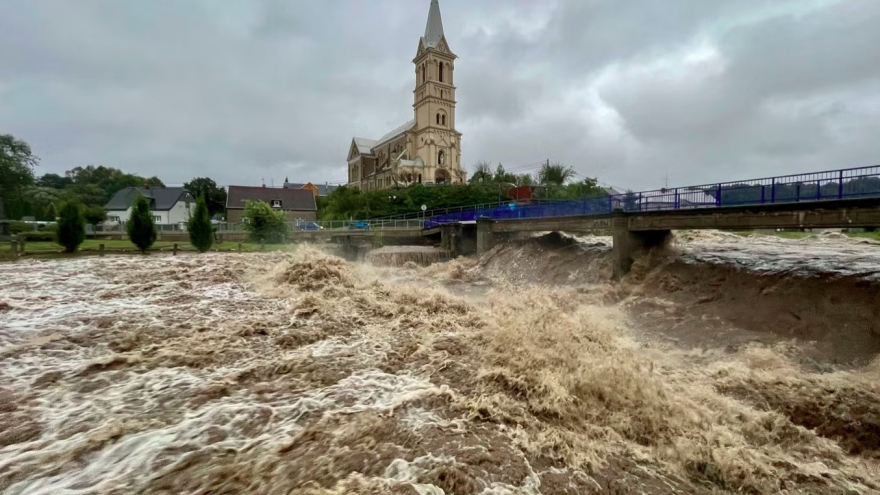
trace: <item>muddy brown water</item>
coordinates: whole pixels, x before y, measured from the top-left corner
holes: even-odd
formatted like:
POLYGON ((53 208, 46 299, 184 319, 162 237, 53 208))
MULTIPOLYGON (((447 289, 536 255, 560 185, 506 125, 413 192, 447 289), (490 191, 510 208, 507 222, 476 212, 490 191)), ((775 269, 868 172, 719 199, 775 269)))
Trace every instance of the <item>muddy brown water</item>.
POLYGON ((679 235, 671 249, 641 260, 623 282, 609 283, 608 239, 548 235, 500 247, 481 259, 388 268, 349 263, 313 249, 253 256, 230 254, 91 258, 0 263, 0 492, 12 494, 405 493, 409 494, 720 493, 877 493, 880 488, 880 365, 877 361, 877 245, 830 236, 794 241, 706 233, 679 235))

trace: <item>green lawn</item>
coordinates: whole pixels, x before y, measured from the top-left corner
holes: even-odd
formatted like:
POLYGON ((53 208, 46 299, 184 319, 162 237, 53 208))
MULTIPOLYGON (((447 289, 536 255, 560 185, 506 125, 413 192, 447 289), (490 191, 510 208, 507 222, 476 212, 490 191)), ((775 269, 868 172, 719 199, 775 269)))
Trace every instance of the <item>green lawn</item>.
MULTIPOLYGON (((102 240, 86 239, 79 248, 79 252, 90 253, 98 253, 100 243, 105 245, 105 251, 109 253, 116 252, 138 252, 137 247, 127 240, 102 240)), ((25 242, 25 254, 42 254, 59 253, 64 249, 53 242, 25 242)), ((212 246, 211 251, 234 252, 238 250, 239 243, 227 241, 212 246)), ((171 251, 175 242, 161 241, 156 241, 149 251, 171 251)), ((290 244, 266 244, 262 250, 270 251, 291 250, 294 246, 290 244)), ((261 250, 261 245, 253 243, 241 243, 242 252, 256 252, 261 250)), ((9 242, 0 243, 0 257, 11 254, 11 246, 9 242)), ((197 251, 188 243, 179 241, 178 245, 179 251, 197 251)))

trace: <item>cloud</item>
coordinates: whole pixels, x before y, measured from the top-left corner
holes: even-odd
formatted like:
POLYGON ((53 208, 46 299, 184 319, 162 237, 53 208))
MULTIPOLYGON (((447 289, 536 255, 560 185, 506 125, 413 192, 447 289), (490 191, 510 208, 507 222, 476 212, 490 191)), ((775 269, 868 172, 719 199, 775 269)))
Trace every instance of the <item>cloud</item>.
MULTIPOLYGON (((626 189, 660 187, 668 174, 670 183, 688 184, 880 163, 875 142, 880 126, 880 69, 875 52, 880 43, 880 4, 872 0, 721 0, 710 2, 699 0, 557 0, 537 2, 522 0, 441 0, 446 36, 457 55, 458 128, 463 134, 463 162, 489 160, 528 172, 545 159, 572 164, 580 173, 626 189)), ((261 180, 340 181, 346 178, 345 157, 351 136, 377 137, 411 118, 414 70, 411 61, 424 26, 429 2, 394 0, 328 2, 268 0, 118 2, 112 1, 10 0, 0 22, 0 128, 28 141, 42 159, 41 172, 61 172, 79 165, 104 164, 179 184, 196 176, 210 176, 222 184, 257 184, 261 180)))

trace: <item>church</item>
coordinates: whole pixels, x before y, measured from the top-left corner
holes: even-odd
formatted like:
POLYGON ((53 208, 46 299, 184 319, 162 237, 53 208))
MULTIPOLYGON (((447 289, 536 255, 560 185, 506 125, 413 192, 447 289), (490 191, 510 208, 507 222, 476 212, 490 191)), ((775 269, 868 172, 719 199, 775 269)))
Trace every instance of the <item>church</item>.
POLYGON ((438 0, 432 0, 424 36, 419 41, 417 53, 413 61, 415 67, 414 118, 376 140, 356 137, 352 140, 348 155, 348 185, 367 191, 417 184, 432 185, 466 183, 466 174, 461 165, 461 134, 455 129, 456 89, 454 82, 454 63, 457 57, 451 50, 444 35, 438 0))

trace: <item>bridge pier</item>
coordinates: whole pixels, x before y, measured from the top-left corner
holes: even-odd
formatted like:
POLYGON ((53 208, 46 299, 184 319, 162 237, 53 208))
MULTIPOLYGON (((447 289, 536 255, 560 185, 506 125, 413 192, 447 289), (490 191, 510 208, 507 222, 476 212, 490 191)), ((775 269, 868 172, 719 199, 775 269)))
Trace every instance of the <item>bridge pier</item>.
POLYGON ((491 250, 497 244, 497 235, 494 231, 495 220, 490 218, 481 217, 476 220, 477 227, 476 232, 476 254, 479 256, 491 250))
POLYGON ((344 258, 350 261, 357 261, 358 255, 358 250, 357 246, 353 241, 352 236, 348 235, 342 237, 342 249, 344 258))
POLYGON ((441 240, 441 248, 449 253, 450 258, 454 258, 465 254, 469 254, 467 250, 463 224, 457 223, 445 224, 440 226, 441 240))
POLYGON ((629 230, 628 218, 623 214, 617 214, 612 219, 613 247, 612 251, 613 261, 613 277, 618 280, 629 272, 636 256, 651 248, 665 244, 671 237, 671 230, 656 230, 634 231, 629 230))

